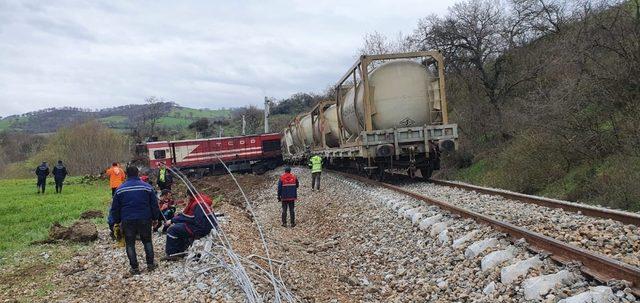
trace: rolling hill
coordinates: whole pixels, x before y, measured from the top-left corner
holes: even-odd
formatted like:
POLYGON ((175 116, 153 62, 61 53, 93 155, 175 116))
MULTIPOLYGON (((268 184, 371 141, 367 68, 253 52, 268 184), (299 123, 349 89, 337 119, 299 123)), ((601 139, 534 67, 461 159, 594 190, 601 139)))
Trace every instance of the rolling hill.
MULTIPOLYGON (((132 122, 141 117, 149 108, 148 104, 128 105, 91 111, 86 109, 66 107, 62 108, 50 108, 18 115, 8 116, 0 119, 0 130, 19 131, 31 133, 49 133, 57 131, 59 128, 69 126, 89 120, 96 119, 112 129, 121 130, 128 130, 132 122)), ((161 117, 158 121, 159 126, 168 129, 184 129, 191 123, 199 118, 215 118, 230 117, 232 109, 197 109, 185 107, 170 102, 160 103, 161 117)))

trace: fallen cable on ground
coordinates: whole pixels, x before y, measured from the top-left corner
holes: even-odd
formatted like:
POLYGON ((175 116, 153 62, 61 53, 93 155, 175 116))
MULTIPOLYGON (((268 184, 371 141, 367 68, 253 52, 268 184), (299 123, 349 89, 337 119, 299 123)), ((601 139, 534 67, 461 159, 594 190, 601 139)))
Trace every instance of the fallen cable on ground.
MULTIPOLYGON (((213 229, 209 235, 197 240, 190 246, 185 262, 185 273, 202 275, 203 274, 212 273, 212 283, 216 285, 220 282, 214 271, 221 268, 233 279, 244 295, 246 302, 262 302, 267 301, 278 302, 297 302, 296 297, 288 290, 281 277, 280 271, 285 262, 272 260, 269 251, 262 229, 249 201, 240 185, 225 163, 216 155, 238 187, 253 218, 260 235, 266 257, 256 256, 268 262, 268 270, 249 259, 255 255, 244 258, 235 253, 226 235, 222 229, 215 215, 212 220, 207 218, 213 229), (257 291, 252 276, 272 285, 273 293, 262 294, 257 291), (277 278, 274 273, 273 262, 280 263, 277 278)), ((184 183, 190 193, 196 198, 201 195, 183 173, 171 167, 167 168, 184 183)), ((201 202, 197 204, 206 214, 208 210, 213 213, 211 209, 205 210, 201 202)), ((212 289, 210 294, 215 295, 216 291, 212 289)))

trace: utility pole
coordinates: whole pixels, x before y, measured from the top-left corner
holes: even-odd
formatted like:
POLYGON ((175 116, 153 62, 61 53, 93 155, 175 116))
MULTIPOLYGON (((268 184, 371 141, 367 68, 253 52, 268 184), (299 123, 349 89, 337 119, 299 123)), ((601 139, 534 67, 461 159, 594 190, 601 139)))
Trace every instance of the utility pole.
POLYGON ((246 126, 245 115, 242 115, 242 135, 245 135, 245 130, 246 126))
POLYGON ((265 129, 264 131, 265 133, 269 133, 269 123, 268 119, 270 115, 270 105, 271 101, 265 95, 264 102, 264 125, 265 129))

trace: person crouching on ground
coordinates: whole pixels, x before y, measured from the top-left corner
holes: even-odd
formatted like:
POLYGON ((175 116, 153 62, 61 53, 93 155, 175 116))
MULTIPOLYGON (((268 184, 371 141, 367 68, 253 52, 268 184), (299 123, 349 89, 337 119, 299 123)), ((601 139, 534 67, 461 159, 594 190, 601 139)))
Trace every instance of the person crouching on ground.
POLYGON ((297 198, 297 189, 299 186, 299 182, 296 176, 291 173, 291 167, 285 167, 285 172, 280 178, 278 182, 278 199, 282 204, 282 211, 281 216, 282 222, 282 226, 285 227, 287 226, 286 222, 287 216, 287 209, 289 209, 291 223, 291 227, 295 227, 295 214, 294 205, 297 198))
MULTIPOLYGON (((164 189, 161 193, 159 203, 159 207, 162 214, 162 219, 166 221, 170 220, 174 217, 176 210, 176 201, 172 197, 172 191, 164 189)), ((163 228, 162 232, 165 233, 168 227, 165 225, 163 228)), ((159 225, 153 229, 156 231, 159 229, 159 225)))
POLYGON ((140 236, 144 248, 148 272, 154 270, 157 266, 154 260, 154 254, 151 235, 152 225, 156 225, 160 215, 155 189, 148 184, 140 180, 138 176, 138 168, 131 166, 126 169, 127 179, 124 183, 117 188, 114 195, 112 205, 110 212, 114 224, 121 224, 125 239, 126 252, 131 267, 130 273, 134 275, 140 274, 135 247, 136 236, 140 236))
POLYGON ((213 228, 217 226, 212 208, 212 201, 209 196, 199 193, 197 198, 194 190, 188 190, 189 201, 183 212, 175 216, 172 220, 168 220, 164 226, 170 226, 167 231, 166 247, 165 250, 166 256, 162 259, 171 261, 176 260, 183 256, 182 254, 194 240, 206 236, 213 228))

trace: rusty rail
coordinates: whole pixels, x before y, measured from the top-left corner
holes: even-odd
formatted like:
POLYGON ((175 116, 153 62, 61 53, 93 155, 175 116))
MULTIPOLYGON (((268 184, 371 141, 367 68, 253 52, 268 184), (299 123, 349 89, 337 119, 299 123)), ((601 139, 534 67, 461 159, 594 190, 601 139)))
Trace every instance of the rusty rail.
POLYGON ((514 239, 524 238, 530 245, 531 250, 536 252, 547 251, 552 259, 563 264, 579 260, 582 264, 580 269, 586 275, 606 284, 609 280, 625 280, 631 283, 631 289, 635 295, 640 295, 640 268, 618 261, 608 257, 555 239, 508 223, 497 220, 479 213, 455 206, 446 202, 430 198, 397 186, 372 180, 359 176, 335 171, 331 171, 337 174, 376 186, 381 186, 436 206, 466 218, 470 218, 480 223, 487 224, 498 230, 510 235, 514 239))
POLYGON ((587 216, 616 220, 628 224, 632 224, 640 227, 640 214, 591 206, 582 204, 553 199, 542 197, 534 196, 497 189, 488 188, 474 185, 456 182, 437 180, 432 179, 431 182, 438 185, 458 188, 470 191, 474 191, 485 194, 501 196, 508 199, 520 201, 526 203, 538 205, 551 208, 558 208, 572 212, 579 212, 587 216))

